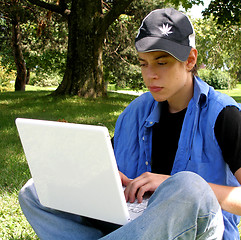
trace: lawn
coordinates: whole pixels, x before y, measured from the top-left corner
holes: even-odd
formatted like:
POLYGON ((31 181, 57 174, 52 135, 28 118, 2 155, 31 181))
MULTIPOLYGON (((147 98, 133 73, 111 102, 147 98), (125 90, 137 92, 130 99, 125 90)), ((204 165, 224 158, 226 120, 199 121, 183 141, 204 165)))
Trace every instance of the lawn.
POLYGON ((15 125, 15 120, 17 117, 32 118, 50 120, 64 120, 69 122, 90 124, 107 126, 112 136, 113 136, 116 119, 123 110, 136 96, 113 93, 109 93, 108 98, 103 98, 95 100, 89 99, 81 99, 78 97, 64 97, 54 98, 49 96, 50 91, 39 91, 16 92, 0 93, 0 134, 1 138, 0 145, 0 221, 0 239, 4 240, 15 239, 38 239, 21 212, 17 198, 18 192, 21 187, 30 177, 29 171, 22 148, 15 125))
POLYGON ((238 102, 241 103, 241 84, 237 84, 236 88, 235 88, 231 90, 218 90, 221 92, 231 96, 232 97, 238 102))
MULTIPOLYGON (((1 138, 0 145, 0 221, 0 239, 5 240, 16 239, 23 239, 27 240, 34 239, 38 239, 34 232, 23 215, 19 206, 17 197, 19 190, 30 177, 29 171, 22 148, 15 125, 15 119, 19 117, 52 120, 64 120, 69 122, 91 124, 106 125, 113 137, 114 131, 115 123, 119 115, 123 110, 136 96, 116 93, 109 93, 108 98, 92 99, 81 99, 75 96, 71 97, 62 97, 54 98, 49 95, 53 89, 42 91, 42 88, 27 87, 27 92, 12 92, 0 93, 0 134, 1 138)), ((232 96, 241 103, 241 85, 237 88, 227 93, 232 96)))

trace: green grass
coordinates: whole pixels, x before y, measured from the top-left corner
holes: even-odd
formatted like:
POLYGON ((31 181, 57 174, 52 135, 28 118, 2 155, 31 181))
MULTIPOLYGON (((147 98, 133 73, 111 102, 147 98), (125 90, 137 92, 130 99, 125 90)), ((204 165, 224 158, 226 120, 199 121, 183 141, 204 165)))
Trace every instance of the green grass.
POLYGON ((237 84, 237 85, 234 89, 230 90, 218 90, 221 92, 231 96, 232 97, 238 102, 241 103, 241 84, 237 84))
POLYGON ((148 89, 144 87, 144 88, 140 90, 134 89, 130 87, 120 87, 115 84, 108 84, 108 90, 111 91, 125 90, 128 91, 138 92, 142 93, 140 92, 144 92, 148 91, 148 89))
POLYGON ((0 134, 1 138, 0 145, 0 231, 0 240, 19 239, 38 239, 23 215, 19 206, 17 197, 19 190, 30 177, 29 171, 22 148, 15 125, 15 119, 19 117, 52 120, 64 120, 68 122, 103 125, 107 126, 113 136, 116 119, 123 110, 135 96, 113 93, 109 93, 108 98, 94 99, 81 99, 78 97, 62 97, 54 98, 49 95, 51 91, 42 91, 31 88, 32 91, 20 92, 8 92, 0 94, 0 134))
MULTIPOLYGON (((19 206, 17 197, 19 190, 30 177, 30 174, 21 145, 15 125, 15 119, 19 117, 52 120, 64 120, 68 122, 105 125, 113 136, 115 123, 119 115, 123 110, 135 97, 130 95, 111 93, 108 94, 108 98, 92 99, 81 99, 75 96, 71 97, 60 97, 54 98, 49 95, 52 89, 46 89, 27 86, 26 92, 12 92, 0 93, 0 135, 1 139, 0 144, 0 231, 0 240, 20 239, 31 240, 38 239, 36 235, 23 215, 19 206)), ((234 97, 241 103, 241 86, 237 88, 227 93, 234 97)))

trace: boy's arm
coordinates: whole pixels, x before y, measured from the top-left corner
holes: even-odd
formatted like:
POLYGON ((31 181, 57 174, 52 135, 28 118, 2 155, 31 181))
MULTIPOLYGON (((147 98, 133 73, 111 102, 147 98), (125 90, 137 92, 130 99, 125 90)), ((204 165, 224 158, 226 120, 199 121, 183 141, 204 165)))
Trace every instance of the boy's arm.
MULTIPOLYGON (((120 173, 122 182, 125 186, 129 185, 128 186, 125 191, 125 194, 127 201, 133 202, 136 196, 140 202, 141 202, 143 194, 148 191, 153 191, 164 181, 171 176, 158 174, 149 173, 145 173, 135 179, 131 180, 124 175, 125 174, 120 173), (136 195, 137 191, 138 192, 137 196, 136 195)), ((209 183, 210 186, 214 192, 217 198, 222 209, 228 212, 241 216, 241 187, 233 187, 220 185, 209 183)), ((241 168, 235 172, 235 176, 241 184, 241 168)))
MULTIPOLYGON (((235 187, 225 186, 209 183, 217 198, 222 209, 228 212, 241 216, 241 187, 235 187)), ((241 168, 240 168, 235 172, 235 176, 240 184, 241 184, 241 168)))

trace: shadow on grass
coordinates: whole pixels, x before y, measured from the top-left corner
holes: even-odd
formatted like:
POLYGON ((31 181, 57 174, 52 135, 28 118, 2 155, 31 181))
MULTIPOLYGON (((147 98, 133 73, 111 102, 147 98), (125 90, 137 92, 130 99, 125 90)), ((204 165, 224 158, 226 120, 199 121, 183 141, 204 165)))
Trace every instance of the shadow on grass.
POLYGON ((231 96, 236 102, 241 103, 241 96, 231 96))

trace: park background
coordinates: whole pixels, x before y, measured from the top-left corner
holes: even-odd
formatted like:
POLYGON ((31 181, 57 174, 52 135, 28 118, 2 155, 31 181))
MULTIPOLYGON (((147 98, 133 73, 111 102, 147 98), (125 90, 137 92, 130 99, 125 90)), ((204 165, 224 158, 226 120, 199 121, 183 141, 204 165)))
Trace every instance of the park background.
POLYGON ((19 190, 30 177, 30 174, 14 122, 17 117, 32 118, 59 121, 63 121, 107 126, 112 137, 114 133, 115 123, 119 115, 129 103, 146 90, 143 83, 134 46, 134 39, 141 21, 147 13, 156 8, 173 7, 184 11, 191 17, 196 33, 196 46, 199 52, 198 63, 200 77, 216 89, 233 97, 236 101, 241 102, 241 41, 240 14, 241 2, 234 0, 225 1, 177 0, 164 1, 150 0, 75 0, 42 1, 36 0, 0 0, 0 138, 0 239, 38 239, 21 212, 17 198, 19 190))

